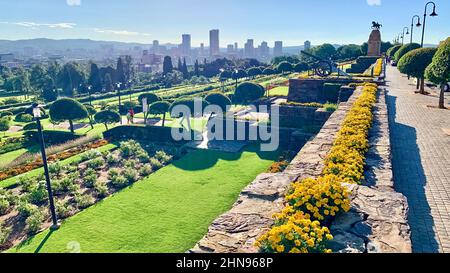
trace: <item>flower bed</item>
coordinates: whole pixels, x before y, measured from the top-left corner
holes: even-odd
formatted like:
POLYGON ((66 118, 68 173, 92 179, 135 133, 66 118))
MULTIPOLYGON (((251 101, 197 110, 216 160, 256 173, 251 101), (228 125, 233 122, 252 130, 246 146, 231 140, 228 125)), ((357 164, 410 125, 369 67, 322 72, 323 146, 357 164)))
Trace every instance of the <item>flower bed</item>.
POLYGON ((337 214, 347 212, 350 208, 349 192, 341 183, 360 183, 363 179, 363 174, 365 162, 365 154, 369 148, 368 135, 373 119, 372 109, 376 101, 377 86, 373 84, 365 84, 361 95, 349 111, 344 121, 332 148, 325 160, 325 168, 322 176, 316 179, 306 179, 294 182, 285 198, 286 206, 281 213, 274 215, 275 225, 270 231, 257 240, 256 244, 262 252, 277 253, 316 253, 331 252, 325 247, 332 238, 328 228, 337 214))
MULTIPOLYGON (((82 161, 62 167, 58 160, 49 165, 52 187, 55 197, 56 212, 59 219, 65 219, 89 207, 108 196, 138 181, 170 163, 178 153, 178 149, 174 146, 149 144, 142 146, 135 141, 121 142, 119 148, 115 151, 102 153, 96 150, 91 150, 82 155, 82 161)), ((0 249, 6 249, 18 243, 28 236, 37 233, 43 228, 50 226, 51 222, 48 210, 48 200, 44 177, 42 175, 36 179, 20 178, 18 187, 11 190, 0 190, 0 238, 0 249)))
MULTIPOLYGON (((91 149, 95 149, 103 146, 109 143, 107 140, 102 139, 97 141, 77 147, 58 153, 48 156, 47 161, 52 162, 59 160, 63 160, 81 153, 91 149)), ((0 181, 7 179, 11 177, 19 175, 44 166, 41 158, 37 158, 32 162, 8 169, 4 171, 0 172, 0 181)))

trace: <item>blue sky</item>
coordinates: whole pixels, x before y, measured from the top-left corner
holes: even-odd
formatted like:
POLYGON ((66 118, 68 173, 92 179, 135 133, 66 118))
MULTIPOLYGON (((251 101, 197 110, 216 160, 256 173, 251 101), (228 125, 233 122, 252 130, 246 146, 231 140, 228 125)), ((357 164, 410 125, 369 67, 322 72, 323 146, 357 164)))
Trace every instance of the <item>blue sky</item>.
MULTIPOLYGON (((372 20, 381 22, 384 26, 382 30, 384 40, 392 40, 403 28, 411 24, 411 17, 415 14, 423 16, 425 0, 224 0, 220 1, 214 0, 0 0, 0 39, 12 40, 44 37, 57 39, 72 38, 86 38, 98 40, 150 43, 155 39, 165 42, 180 43, 182 33, 188 33, 192 35, 193 46, 197 46, 201 41, 208 45, 208 30, 218 28, 221 32, 221 46, 238 41, 241 47, 247 38, 253 38, 258 43, 264 40, 272 44, 276 40, 282 40, 287 45, 299 45, 308 39, 314 44, 328 42, 341 44, 348 43, 361 43, 367 40, 372 20)), ((429 18, 425 43, 437 43, 450 35, 450 0, 436 0, 438 17, 429 18)), ((421 30, 415 28, 415 37, 418 42, 421 30)))

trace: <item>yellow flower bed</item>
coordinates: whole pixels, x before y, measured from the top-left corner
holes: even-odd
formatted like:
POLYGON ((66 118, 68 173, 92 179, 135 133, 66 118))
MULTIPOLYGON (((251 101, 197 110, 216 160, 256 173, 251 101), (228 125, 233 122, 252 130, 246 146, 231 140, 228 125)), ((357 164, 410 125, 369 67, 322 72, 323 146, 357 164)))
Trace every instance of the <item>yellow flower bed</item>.
POLYGON ((376 63, 374 69, 374 76, 380 76, 382 72, 383 60, 382 58, 379 58, 376 63))
POLYGON ((349 111, 344 121, 330 152, 325 160, 325 168, 322 176, 316 179, 306 179, 292 183, 290 190, 285 198, 286 206, 281 213, 274 215, 275 224, 270 231, 257 240, 256 244, 262 252, 277 253, 318 253, 331 252, 326 248, 327 242, 333 239, 327 227, 337 214, 349 211, 350 207, 349 192, 341 183, 360 183, 363 178, 365 155, 369 147, 368 136, 373 119, 372 109, 376 101, 377 84, 365 84, 361 95, 349 111))

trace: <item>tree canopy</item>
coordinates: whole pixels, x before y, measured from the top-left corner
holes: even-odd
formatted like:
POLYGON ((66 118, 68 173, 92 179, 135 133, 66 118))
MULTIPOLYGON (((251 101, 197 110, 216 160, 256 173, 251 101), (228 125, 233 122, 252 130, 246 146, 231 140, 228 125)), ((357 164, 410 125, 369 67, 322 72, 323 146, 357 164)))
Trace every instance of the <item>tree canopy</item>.
POLYGON ((64 98, 56 101, 51 104, 49 113, 52 120, 57 121, 64 121, 68 120, 70 124, 70 131, 74 134, 73 121, 88 118, 88 112, 85 106, 73 99, 68 98, 64 98))
POLYGON ((399 71, 410 76, 418 78, 424 78, 425 70, 432 61, 433 57, 438 49, 435 48, 422 48, 416 49, 411 51, 407 53, 399 60, 398 67, 399 71))
POLYGON ((396 61, 398 62, 404 55, 412 50, 417 49, 421 47, 420 45, 416 43, 411 43, 413 44, 406 44, 400 47, 397 51, 394 56, 395 60, 396 61))
POLYGON ((281 73, 289 72, 293 70, 293 65, 290 63, 286 61, 279 63, 279 65, 277 67, 278 72, 281 73))
POLYGON ((211 93, 205 97, 205 101, 209 103, 211 105, 216 105, 220 107, 223 112, 226 112, 228 106, 232 104, 231 100, 225 95, 221 93, 211 93))
POLYGON ((441 43, 436 53, 433 58, 432 62, 427 68, 425 74, 428 79, 437 84, 441 84, 441 89, 439 103, 439 108, 445 108, 444 93, 444 84, 450 81, 450 37, 445 40, 445 41, 441 43))
POLYGON ((235 92, 234 97, 237 101, 247 103, 254 101, 260 98, 265 95, 265 90, 263 86, 249 82, 245 82, 240 84, 237 88, 235 92))
POLYGON ((104 110, 95 114, 94 118, 97 123, 101 123, 104 124, 106 129, 108 130, 108 124, 112 124, 120 122, 121 118, 120 114, 118 112, 110 110, 104 110))
POLYGON ((400 44, 396 45, 395 45, 388 49, 386 54, 387 54, 388 57, 393 58, 394 58, 395 54, 402 46, 403 45, 398 45, 400 44))

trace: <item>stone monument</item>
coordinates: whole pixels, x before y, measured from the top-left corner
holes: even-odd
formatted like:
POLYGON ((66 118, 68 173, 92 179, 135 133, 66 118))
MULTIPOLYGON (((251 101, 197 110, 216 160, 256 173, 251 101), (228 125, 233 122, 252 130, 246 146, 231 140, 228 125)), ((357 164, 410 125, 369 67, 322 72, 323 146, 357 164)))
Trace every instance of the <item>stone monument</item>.
POLYGON ((372 22, 372 31, 369 38, 368 45, 368 51, 367 56, 371 56, 376 57, 381 56, 381 34, 380 29, 382 25, 376 22, 372 22))

